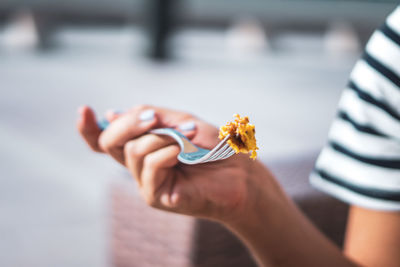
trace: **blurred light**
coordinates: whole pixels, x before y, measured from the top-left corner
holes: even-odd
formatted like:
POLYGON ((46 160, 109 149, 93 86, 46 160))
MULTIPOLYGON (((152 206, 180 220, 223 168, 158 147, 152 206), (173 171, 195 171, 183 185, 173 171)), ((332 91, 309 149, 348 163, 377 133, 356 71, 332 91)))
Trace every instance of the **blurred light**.
POLYGON ((33 14, 28 10, 20 10, 14 14, 9 22, 5 26, 2 39, 3 47, 9 50, 31 50, 35 48, 39 45, 39 38, 37 28, 34 19, 33 14))
POLYGON ((329 26, 329 28, 324 37, 324 47, 327 52, 334 55, 343 54, 353 53, 359 51, 361 46, 356 33, 354 29, 350 24, 343 21, 333 21, 329 26))
POLYGON ((228 51, 232 56, 241 58, 245 57, 249 57, 262 54, 268 50, 269 46, 265 32, 263 27, 261 23, 257 20, 253 18, 243 18, 235 22, 231 28, 227 31, 226 38, 226 43, 228 51))

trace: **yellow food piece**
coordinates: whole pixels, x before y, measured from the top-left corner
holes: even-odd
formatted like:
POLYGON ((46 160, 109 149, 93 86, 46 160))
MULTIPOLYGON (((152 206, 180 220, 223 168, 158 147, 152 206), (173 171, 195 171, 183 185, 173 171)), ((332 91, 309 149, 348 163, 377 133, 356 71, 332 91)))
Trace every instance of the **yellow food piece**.
POLYGON ((249 123, 249 117, 241 117, 237 114, 234 114, 235 119, 233 122, 229 122, 225 125, 220 127, 219 139, 224 139, 227 135, 231 135, 230 136, 227 142, 234 150, 237 153, 251 153, 250 158, 254 159, 258 156, 256 150, 260 149, 256 146, 255 130, 255 126, 249 123))

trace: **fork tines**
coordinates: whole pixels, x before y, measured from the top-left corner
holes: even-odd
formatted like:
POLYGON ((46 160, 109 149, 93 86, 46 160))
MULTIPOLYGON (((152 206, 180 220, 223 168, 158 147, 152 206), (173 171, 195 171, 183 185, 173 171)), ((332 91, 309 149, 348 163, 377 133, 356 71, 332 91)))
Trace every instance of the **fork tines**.
POLYGON ((228 138, 229 140, 230 135, 227 135, 214 149, 210 151, 210 155, 211 154, 204 162, 208 162, 215 161, 228 158, 234 154, 235 152, 230 146, 227 142, 228 138))

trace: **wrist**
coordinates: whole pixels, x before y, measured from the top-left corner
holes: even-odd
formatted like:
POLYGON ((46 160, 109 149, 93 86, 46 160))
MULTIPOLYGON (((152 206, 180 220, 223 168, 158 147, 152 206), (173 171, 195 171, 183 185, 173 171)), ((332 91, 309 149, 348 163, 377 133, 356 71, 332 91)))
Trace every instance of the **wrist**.
POLYGON ((247 171, 247 175, 245 178, 246 192, 245 196, 233 215, 225 219, 222 223, 232 230, 235 231, 241 231, 247 228, 251 228, 260 221, 260 216, 265 217, 266 214, 271 214, 272 210, 281 205, 285 201, 286 197, 283 191, 273 175, 260 161, 252 161, 248 161, 247 171))

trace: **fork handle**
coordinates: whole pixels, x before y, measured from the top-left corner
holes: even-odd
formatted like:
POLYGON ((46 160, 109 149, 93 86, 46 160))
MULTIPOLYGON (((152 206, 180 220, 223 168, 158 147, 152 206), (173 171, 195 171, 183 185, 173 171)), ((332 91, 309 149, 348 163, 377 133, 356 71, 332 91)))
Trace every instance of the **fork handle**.
POLYGON ((173 129, 169 128, 162 128, 158 129, 155 129, 150 131, 150 133, 154 134, 167 135, 175 139, 178 143, 180 147, 182 152, 187 153, 191 153, 196 152, 200 149, 199 148, 191 143, 184 135, 177 131, 173 129))

